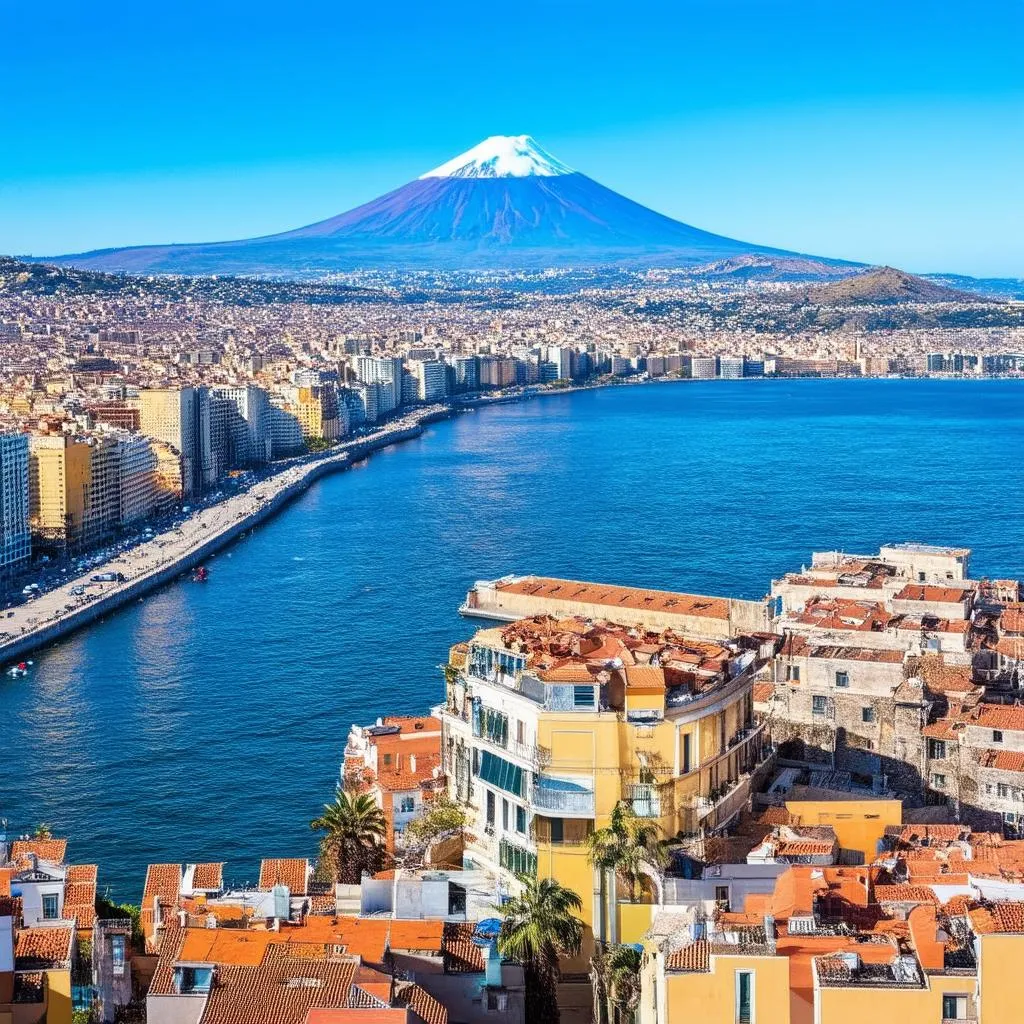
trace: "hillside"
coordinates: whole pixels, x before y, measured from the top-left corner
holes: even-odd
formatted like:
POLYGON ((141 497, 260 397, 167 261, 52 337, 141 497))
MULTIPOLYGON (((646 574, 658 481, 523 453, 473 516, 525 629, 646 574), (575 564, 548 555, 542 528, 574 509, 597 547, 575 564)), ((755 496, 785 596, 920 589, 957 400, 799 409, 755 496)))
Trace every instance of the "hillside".
POLYGON ((879 267, 826 284, 810 286, 797 293, 802 301, 811 305, 826 306, 956 303, 978 303, 998 300, 947 287, 891 267, 879 267))

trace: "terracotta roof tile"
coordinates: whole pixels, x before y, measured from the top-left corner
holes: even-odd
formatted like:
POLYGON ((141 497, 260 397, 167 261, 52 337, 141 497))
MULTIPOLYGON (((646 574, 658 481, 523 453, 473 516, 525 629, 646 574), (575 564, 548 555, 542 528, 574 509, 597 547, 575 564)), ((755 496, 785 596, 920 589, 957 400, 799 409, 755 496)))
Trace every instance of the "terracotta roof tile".
POLYGON ((282 884, 287 886, 291 895, 305 895, 307 891, 308 880, 310 872, 308 859, 303 858, 291 858, 287 859, 264 859, 261 863, 259 886, 261 890, 270 890, 274 885, 282 884))
POLYGON ((182 870, 180 864, 152 864, 148 865, 143 894, 143 908, 151 907, 154 897, 159 896, 162 901, 172 903, 177 900, 182 882, 182 870))
POLYGON ((194 889, 210 891, 220 891, 223 887, 223 862, 219 863, 201 863, 194 865, 193 879, 192 883, 194 889))
POLYGON ((12 862, 20 865, 26 862, 28 854, 34 854, 41 860, 57 864, 63 864, 66 853, 67 839, 47 839, 45 840, 16 840, 11 843, 10 857, 12 862))
POLYGON ((667 971, 682 972, 705 972, 709 970, 709 952, 707 940, 696 940, 670 953, 666 958, 665 967, 667 971))
POLYGON ((70 963, 71 951, 74 931, 70 925, 26 928, 19 930, 16 939, 15 949, 16 969, 21 970, 44 969, 70 963))
POLYGON ((427 1024, 448 1024, 448 1014, 446 1008, 437 1000, 418 985, 414 983, 407 983, 396 986, 395 1001, 400 1004, 406 1005, 421 1019, 427 1024))
POLYGON ((449 923, 444 926, 443 941, 443 958, 445 974, 478 973, 483 972, 485 968, 482 951, 472 940, 475 929, 474 924, 449 923))

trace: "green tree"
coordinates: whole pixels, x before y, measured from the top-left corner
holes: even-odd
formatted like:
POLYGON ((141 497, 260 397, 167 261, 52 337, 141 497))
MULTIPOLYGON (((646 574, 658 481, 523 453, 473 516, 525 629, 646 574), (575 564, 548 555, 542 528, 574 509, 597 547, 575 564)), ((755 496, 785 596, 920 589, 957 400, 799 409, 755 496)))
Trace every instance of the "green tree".
POLYGON ((447 795, 441 794, 431 802, 424 814, 410 821, 405 830, 409 837, 416 841, 427 844, 446 833, 459 832, 465 827, 467 816, 465 808, 451 800, 447 795))
POLYGON ((620 801, 611 812, 609 826, 594 831, 587 839, 588 857, 592 865, 601 872, 602 923, 606 915, 606 874, 613 874, 625 881, 631 901, 636 901, 643 877, 659 870, 665 862, 665 852, 660 840, 660 830, 656 822, 637 815, 626 801, 620 801))
POLYGON ((49 840, 53 838, 52 827, 49 823, 38 823, 33 831, 32 836, 33 840, 49 840))
POLYGON ((310 823, 312 830, 324 833, 321 843, 321 855, 329 865, 336 881, 357 885, 364 871, 373 873, 381 869, 385 859, 384 839, 386 834, 386 825, 383 812, 369 795, 350 793, 338 785, 334 802, 324 805, 324 812, 310 823))
POLYGON ((633 945, 617 945, 608 950, 604 958, 606 977, 605 987, 609 998, 609 1018, 613 1024, 633 1024, 639 1003, 641 986, 640 974, 643 957, 642 951, 633 945))
POLYGON ((524 891, 509 900, 500 909, 502 924, 498 939, 498 949, 502 957, 518 961, 523 965, 525 986, 525 1018, 532 1024, 558 1024, 560 1017, 557 999, 557 987, 560 976, 559 960, 560 956, 578 956, 582 945, 583 925, 578 915, 582 908, 582 900, 576 893, 551 879, 538 880, 527 876, 519 876, 524 891))

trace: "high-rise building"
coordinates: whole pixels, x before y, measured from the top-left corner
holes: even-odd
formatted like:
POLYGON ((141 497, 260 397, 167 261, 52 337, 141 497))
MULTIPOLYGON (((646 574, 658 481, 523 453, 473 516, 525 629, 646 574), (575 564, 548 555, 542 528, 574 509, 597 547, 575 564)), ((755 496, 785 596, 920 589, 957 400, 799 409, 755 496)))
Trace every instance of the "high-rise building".
POLYGON ((744 358, 741 356, 722 356, 719 360, 719 376, 724 379, 741 379, 744 375, 744 358))
POLYGON ((83 440, 64 434, 38 434, 29 438, 29 495, 30 527, 38 545, 58 549, 75 548, 81 543, 85 530, 91 480, 91 446, 83 440))
POLYGON ((380 396, 386 404, 379 408, 378 415, 383 416, 395 410, 401 403, 401 393, 403 374, 403 361, 401 357, 380 357, 358 356, 355 361, 355 368, 359 380, 366 383, 391 383, 390 402, 386 392, 380 396))
POLYGON ((121 526, 126 526, 151 516, 159 507, 163 499, 163 492, 158 483, 157 474, 158 458, 152 441, 143 435, 124 433, 116 437, 119 447, 119 502, 118 521, 121 526))
POLYGON ((215 389, 214 395, 229 400, 234 406, 233 410, 229 408, 228 437, 230 464, 236 467, 262 465, 271 460, 271 446, 270 405, 268 395, 263 389, 250 385, 215 389))
POLYGON ((219 469, 211 446, 210 401, 207 389, 184 387, 179 389, 147 389, 139 391, 140 428, 143 433, 173 446, 180 453, 183 496, 188 497, 201 491, 215 481, 219 469))
POLYGON ((410 364, 417 383, 417 396, 420 401, 431 402, 443 401, 447 393, 447 369, 445 363, 435 360, 424 360, 414 362, 410 364))
POLYGON ((476 356, 455 358, 454 366, 455 389, 460 392, 472 392, 478 390, 480 383, 479 364, 476 356))
POLYGON ((714 379, 718 374, 718 361, 717 357, 711 356, 693 356, 691 371, 693 379, 714 379))
POLYGON ((292 456, 301 452, 304 447, 303 430, 299 419, 293 407, 285 405, 282 399, 279 404, 271 403, 270 410, 271 447, 272 458, 277 459, 292 456))
POLYGON ((31 538, 29 524, 29 441, 26 435, 15 433, 0 434, 0 580, 6 581, 23 569, 29 562, 31 551, 31 538))

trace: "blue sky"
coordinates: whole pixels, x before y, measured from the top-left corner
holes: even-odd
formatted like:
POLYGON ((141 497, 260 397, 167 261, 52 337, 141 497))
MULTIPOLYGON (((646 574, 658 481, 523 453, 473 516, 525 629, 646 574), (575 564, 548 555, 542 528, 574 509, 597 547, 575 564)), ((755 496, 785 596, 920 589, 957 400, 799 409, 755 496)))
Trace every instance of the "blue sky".
POLYGON ((546 2, 326 3, 200 2, 84 4, 53 0, 47 4, 10 4, 4 18, 6 98, 0 108, 0 252, 51 254, 115 245, 247 237, 290 228, 341 212, 405 182, 492 134, 532 134, 560 159, 626 195, 699 227, 759 243, 928 271, 1024 276, 1024 4, 1016 0, 978 4, 906 0, 850 4, 727 0, 667 3, 546 2))

